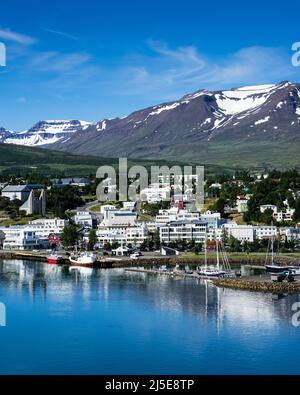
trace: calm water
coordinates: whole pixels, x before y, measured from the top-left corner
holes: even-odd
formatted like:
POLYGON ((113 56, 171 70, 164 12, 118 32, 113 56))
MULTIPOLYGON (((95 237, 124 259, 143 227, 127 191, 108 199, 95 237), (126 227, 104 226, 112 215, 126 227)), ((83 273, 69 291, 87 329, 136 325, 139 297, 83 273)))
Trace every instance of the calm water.
POLYGON ((300 299, 298 295, 275 298, 270 295, 230 290, 220 290, 204 282, 200 283, 195 280, 172 279, 167 277, 126 272, 122 270, 94 270, 80 276, 63 274, 58 267, 39 263, 15 261, 0 261, 0 301, 6 305, 7 327, 0 327, 0 373, 5 374, 156 374, 224 374, 247 373, 300 374, 300 329, 291 325, 291 305, 300 299))

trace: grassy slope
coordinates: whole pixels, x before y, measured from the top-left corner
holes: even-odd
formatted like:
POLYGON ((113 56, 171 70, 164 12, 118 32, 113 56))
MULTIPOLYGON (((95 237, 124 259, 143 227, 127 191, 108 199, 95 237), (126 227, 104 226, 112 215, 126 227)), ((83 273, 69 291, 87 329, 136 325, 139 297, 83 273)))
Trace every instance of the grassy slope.
MULTIPOLYGON (((73 155, 60 151, 55 151, 46 149, 26 147, 13 145, 0 144, 0 172, 4 170, 10 171, 15 174, 18 171, 37 171, 46 174, 53 174, 53 172, 62 172, 66 175, 87 175, 90 173, 94 174, 99 166, 104 165, 109 165, 118 166, 118 158, 107 158, 92 156, 73 155)), ((133 164, 146 166, 148 168, 155 165, 168 165, 170 166, 181 163, 175 159, 168 161, 151 159, 147 160, 141 159, 134 160, 132 159, 128 161, 128 167, 131 167, 133 164)), ((204 171, 211 173, 219 173, 225 171, 231 172, 233 169, 217 165, 207 165, 204 171)), ((182 162, 183 165, 192 163, 187 162, 182 162)))

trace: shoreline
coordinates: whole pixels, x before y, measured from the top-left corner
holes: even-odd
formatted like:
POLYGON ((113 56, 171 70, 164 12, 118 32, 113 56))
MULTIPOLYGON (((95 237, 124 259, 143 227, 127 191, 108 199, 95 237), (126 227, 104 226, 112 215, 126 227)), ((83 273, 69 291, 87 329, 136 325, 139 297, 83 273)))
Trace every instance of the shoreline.
MULTIPOLYGON (((102 269, 119 268, 123 268, 129 271, 136 271, 148 273, 164 274, 163 272, 159 272, 152 269, 153 266, 165 265, 174 266, 178 264, 196 266, 204 263, 204 259, 198 259, 196 260, 191 257, 185 258, 180 256, 172 257, 166 257, 160 256, 158 257, 143 257, 136 260, 126 258, 110 257, 99 260, 92 267, 102 269), (137 270, 132 268, 138 268, 137 270)), ((259 276, 248 276, 237 278, 208 278, 214 285, 221 288, 228 288, 248 291, 277 294, 286 293, 300 293, 300 282, 295 281, 290 283, 284 282, 273 282, 265 276, 257 277, 259 276)), ((0 259, 14 259, 21 260, 38 261, 43 263, 47 263, 47 254, 43 254, 23 251, 2 251, 0 253, 0 259)), ((230 264, 234 267, 248 266, 254 268, 263 268, 265 263, 263 259, 253 259, 249 260, 249 256, 245 256, 246 259, 230 259, 230 264)), ((198 275, 190 274, 182 274, 181 277, 185 278, 202 279, 198 275)), ((295 260, 291 257, 282 257, 282 264, 291 263, 295 260)), ((62 265, 70 265, 68 258, 65 254, 63 257, 64 261, 62 265)), ((207 263, 214 263, 214 259, 212 258, 207 263)))

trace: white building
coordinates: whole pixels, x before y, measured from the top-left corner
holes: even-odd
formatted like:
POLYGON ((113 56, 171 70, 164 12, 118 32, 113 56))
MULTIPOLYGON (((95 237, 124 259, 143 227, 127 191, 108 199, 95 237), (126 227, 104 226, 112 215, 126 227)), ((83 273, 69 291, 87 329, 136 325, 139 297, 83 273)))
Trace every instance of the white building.
POLYGON ((122 227, 118 229, 104 228, 99 228, 96 233, 99 242, 103 244, 108 243, 112 244, 114 242, 121 244, 130 244, 134 245, 139 246, 146 240, 148 234, 148 230, 146 224, 141 224, 140 226, 136 226, 122 227))
POLYGON ((66 226, 70 223, 66 220, 58 218, 54 218, 56 219, 40 219, 34 220, 30 222, 26 225, 24 225, 24 229, 30 231, 35 232, 35 233, 38 237, 42 239, 46 239, 48 238, 50 234, 61 234, 66 226))
POLYGON ((136 202, 134 201, 125 201, 127 202, 123 202, 123 209, 127 211, 134 211, 136 207, 136 202))
POLYGON ((208 228, 210 229, 214 229, 219 228, 222 224, 226 223, 226 220, 222 219, 221 218, 221 214, 217 212, 206 211, 206 212, 200 215, 200 220, 207 222, 208 228))
POLYGON ((137 214, 136 212, 121 210, 109 210, 105 212, 104 218, 99 227, 126 226, 132 226, 136 225, 137 219, 137 214))
POLYGON ((251 225, 243 225, 229 224, 225 224, 224 227, 229 237, 231 236, 240 241, 243 242, 247 241, 248 242, 253 242, 254 240, 254 227, 251 225))
POLYGON ((150 187, 144 189, 140 192, 141 200, 146 201, 149 203, 156 203, 162 201, 166 201, 170 199, 170 190, 171 190, 170 186, 166 186, 159 184, 153 184, 149 186, 150 187))
POLYGON ((254 234, 256 239, 261 240, 269 238, 276 237, 277 235, 277 230, 276 226, 255 226, 254 229, 254 234))
POLYGON ((107 204, 105 205, 101 205, 100 211, 103 216, 105 217, 108 211, 113 211, 117 210, 116 206, 107 204))
POLYGON ((171 222, 165 225, 160 227, 160 240, 162 244, 167 244, 181 240, 188 242, 194 241, 197 243, 204 243, 206 239, 207 223, 197 220, 191 220, 193 221, 186 220, 177 221, 171 222))
POLYGON ((77 211, 76 216, 75 214, 74 220, 75 224, 80 226, 92 228, 96 223, 96 219, 95 215, 87 211, 77 211))
POLYGON ((101 230, 97 230, 96 235, 99 242, 100 243, 104 245, 105 244, 110 243, 108 244, 112 244, 115 242, 119 244, 126 244, 126 234, 117 231, 113 231, 102 229, 101 230))
POLYGON ((268 209, 272 210, 273 212, 273 218, 277 221, 279 222, 284 221, 292 221, 295 210, 291 208, 287 205, 285 210, 283 210, 279 211, 276 205, 268 204, 266 205, 261 205, 260 208, 260 212, 263 213, 268 209))
POLYGON ((28 250, 32 249, 39 248, 41 243, 39 238, 35 232, 26 229, 22 226, 12 226, 8 228, 2 227, 0 230, 4 233, 5 237, 3 244, 3 249, 8 250, 28 250))
POLYGON ((10 199, 11 201, 16 199, 22 201, 26 200, 29 196, 31 191, 26 185, 7 185, 2 189, 1 194, 2 197, 6 197, 10 199))
POLYGON ((172 222, 180 220, 199 220, 200 213, 196 212, 190 212, 187 210, 181 210, 176 208, 172 208, 168 210, 159 210, 159 214, 156 216, 156 220, 155 221, 157 225, 157 227, 164 225, 169 222, 172 222))

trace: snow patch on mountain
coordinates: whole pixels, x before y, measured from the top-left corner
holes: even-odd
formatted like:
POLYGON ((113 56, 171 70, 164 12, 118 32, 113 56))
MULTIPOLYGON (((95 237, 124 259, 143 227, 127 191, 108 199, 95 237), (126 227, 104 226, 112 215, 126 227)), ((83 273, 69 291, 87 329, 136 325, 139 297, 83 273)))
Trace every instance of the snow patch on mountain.
POLYGON ((258 125, 269 121, 270 117, 271 116, 268 116, 263 119, 259 120, 254 123, 254 125, 258 125))

